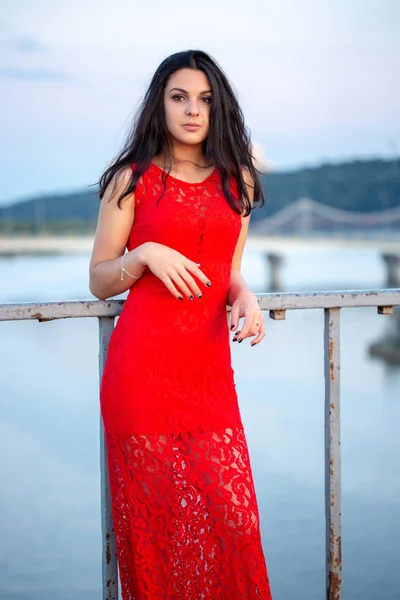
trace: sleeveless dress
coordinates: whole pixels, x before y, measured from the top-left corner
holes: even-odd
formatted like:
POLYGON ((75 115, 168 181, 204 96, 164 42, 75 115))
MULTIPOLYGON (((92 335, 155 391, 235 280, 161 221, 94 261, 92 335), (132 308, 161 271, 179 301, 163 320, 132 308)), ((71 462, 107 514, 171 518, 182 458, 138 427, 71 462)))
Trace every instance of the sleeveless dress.
MULTIPOLYGON (((122 600, 236 600, 271 599, 267 570, 261 542, 258 508, 246 439, 240 414, 231 360, 229 331, 226 308, 232 258, 241 227, 241 218, 224 199, 217 168, 202 183, 190 183, 168 176, 166 194, 155 204, 163 189, 161 168, 152 162, 139 182, 135 195, 135 216, 127 247, 129 251, 149 240, 171 247, 197 263, 211 282, 211 288, 199 283, 203 298, 178 300, 148 268, 131 288, 111 336, 100 388, 100 405, 104 424, 122 600)), ((232 191, 236 193, 236 182, 232 179, 232 191)))

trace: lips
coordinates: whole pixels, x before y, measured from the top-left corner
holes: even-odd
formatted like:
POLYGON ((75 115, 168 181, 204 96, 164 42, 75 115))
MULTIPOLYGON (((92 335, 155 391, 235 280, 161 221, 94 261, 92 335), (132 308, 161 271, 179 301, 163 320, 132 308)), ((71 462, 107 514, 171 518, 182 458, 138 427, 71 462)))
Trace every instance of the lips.
POLYGON ((195 131, 199 129, 200 127, 200 125, 196 124, 184 124, 183 127, 188 130, 191 131, 195 131))

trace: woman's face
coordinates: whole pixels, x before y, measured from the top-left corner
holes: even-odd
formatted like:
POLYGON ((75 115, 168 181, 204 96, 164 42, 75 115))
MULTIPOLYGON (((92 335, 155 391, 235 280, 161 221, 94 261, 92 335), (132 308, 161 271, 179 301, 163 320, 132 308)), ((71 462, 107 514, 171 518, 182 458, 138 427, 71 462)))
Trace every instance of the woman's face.
POLYGON ((212 101, 211 96, 211 87, 207 77, 203 71, 186 68, 176 71, 168 80, 164 92, 164 103, 166 126, 172 137, 178 142, 182 144, 195 145, 200 144, 207 138, 209 127, 210 106, 212 101), (195 123, 199 127, 191 128, 186 126, 190 123, 195 123))

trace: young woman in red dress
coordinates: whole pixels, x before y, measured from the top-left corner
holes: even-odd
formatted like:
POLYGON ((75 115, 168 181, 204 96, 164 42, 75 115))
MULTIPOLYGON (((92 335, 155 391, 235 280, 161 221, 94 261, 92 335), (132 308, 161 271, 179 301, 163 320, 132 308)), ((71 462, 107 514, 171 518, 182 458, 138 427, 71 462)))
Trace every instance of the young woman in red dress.
POLYGON ((90 265, 90 291, 101 301, 130 290, 112 334, 100 388, 100 402, 105 434, 120 581, 123 600, 271 600, 269 581, 261 542, 259 514, 246 439, 241 418, 231 362, 229 328, 234 332, 233 341, 248 341, 256 347, 265 336, 264 321, 256 299, 241 275, 241 261, 252 209, 264 201, 257 170, 253 164, 250 139, 235 95, 219 64, 203 51, 189 50, 169 55, 157 68, 122 150, 100 178, 100 209, 90 265), (231 306, 229 326, 225 307, 231 306))

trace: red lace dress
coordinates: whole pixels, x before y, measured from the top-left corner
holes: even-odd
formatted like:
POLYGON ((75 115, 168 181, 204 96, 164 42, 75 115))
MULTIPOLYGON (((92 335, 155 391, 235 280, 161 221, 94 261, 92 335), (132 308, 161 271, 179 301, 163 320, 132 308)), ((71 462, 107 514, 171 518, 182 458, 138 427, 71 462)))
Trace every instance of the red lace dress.
POLYGON ((148 268, 132 287, 112 334, 100 388, 100 399, 106 439, 114 524, 123 600, 165 599, 170 600, 267 600, 271 598, 266 565, 261 543, 259 516, 247 444, 240 414, 231 361, 229 332, 226 307, 232 257, 241 227, 241 218, 229 206, 223 195, 216 168, 204 182, 191 184, 169 176, 166 193, 156 206, 156 201, 163 189, 161 168, 152 163, 136 188, 134 224, 128 242, 128 251, 147 241, 166 244, 198 263, 213 285, 209 288, 200 283, 203 297, 179 301, 148 268))

